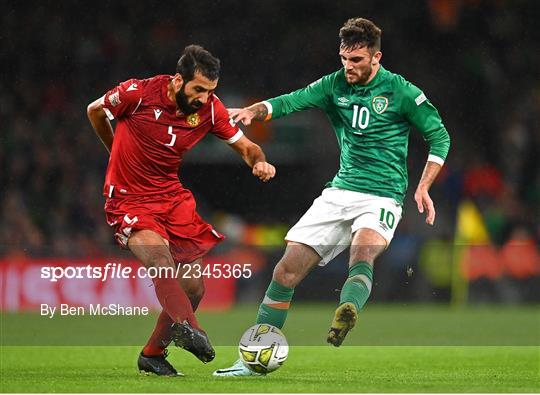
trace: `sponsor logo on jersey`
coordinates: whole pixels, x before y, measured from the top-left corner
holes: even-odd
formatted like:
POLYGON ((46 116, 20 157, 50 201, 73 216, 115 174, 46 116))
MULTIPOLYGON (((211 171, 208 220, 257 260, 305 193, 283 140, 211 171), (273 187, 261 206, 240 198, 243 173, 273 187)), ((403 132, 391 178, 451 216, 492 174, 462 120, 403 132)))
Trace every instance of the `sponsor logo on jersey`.
POLYGON ((162 113, 162 110, 158 109, 154 109, 155 117, 155 118, 157 121, 162 113))
POLYGON ((383 96, 377 96, 373 98, 372 103, 373 110, 378 114, 381 114, 385 112, 388 106, 388 98, 387 98, 383 96))
POLYGON ((344 97, 340 97, 336 100, 338 101, 338 105, 340 105, 347 106, 350 101, 350 100, 344 97))
POLYGON ((109 97, 109 101, 111 105, 111 106, 115 107, 120 104, 121 104, 121 102, 119 98, 119 91, 116 91, 116 92, 110 95, 109 97))
POLYGON ((128 91, 132 91, 137 90, 138 87, 137 84, 133 83, 125 90, 128 91))
POLYGON ((186 119, 188 124, 193 127, 195 127, 199 125, 200 121, 200 116, 196 113, 188 115, 186 119))

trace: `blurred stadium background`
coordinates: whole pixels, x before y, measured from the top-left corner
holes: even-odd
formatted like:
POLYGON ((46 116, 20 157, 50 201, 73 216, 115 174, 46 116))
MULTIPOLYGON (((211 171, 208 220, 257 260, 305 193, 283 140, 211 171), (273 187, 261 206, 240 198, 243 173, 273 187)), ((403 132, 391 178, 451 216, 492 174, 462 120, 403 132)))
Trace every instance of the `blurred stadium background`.
MULTIPOLYGON (((440 111, 453 140, 448 162, 431 190, 438 211, 435 227, 426 226, 411 197, 428 153, 418 133, 411 132, 409 163, 410 185, 403 218, 390 249, 377 261, 372 302, 437 302, 456 305, 480 303, 540 303, 540 174, 538 160, 540 153, 540 34, 536 26, 540 17, 540 3, 535 1, 430 0, 399 2, 363 1, 283 1, 241 2, 217 1, 147 3, 128 1, 107 2, 103 4, 71 2, 10 2, 4 4, 1 19, 0 160, 0 286, 3 311, 31 310, 46 302, 86 303, 95 299, 138 303, 137 284, 128 285, 133 295, 117 284, 107 295, 94 284, 49 283, 39 279, 39 264, 56 265, 131 258, 116 247, 104 217, 102 190, 107 154, 86 119, 86 105, 119 82, 130 78, 172 73, 183 46, 198 42, 222 59, 222 75, 217 94, 231 108, 300 88, 339 67, 337 33, 345 20, 356 15, 370 18, 383 29, 383 65, 420 86, 440 111)), ((259 302, 284 245, 281 238, 300 217, 338 169, 338 150, 331 127, 321 112, 310 111, 267 124, 243 129, 262 146, 278 170, 278 177, 268 184, 260 184, 232 151, 210 136, 185 158, 180 181, 195 194, 201 215, 229 237, 214 253, 211 260, 251 264, 255 275, 249 280, 215 281, 208 285, 207 309, 226 309, 240 302, 259 302)), ((295 301, 335 301, 346 270, 346 255, 324 268, 317 268, 298 289, 295 301)))

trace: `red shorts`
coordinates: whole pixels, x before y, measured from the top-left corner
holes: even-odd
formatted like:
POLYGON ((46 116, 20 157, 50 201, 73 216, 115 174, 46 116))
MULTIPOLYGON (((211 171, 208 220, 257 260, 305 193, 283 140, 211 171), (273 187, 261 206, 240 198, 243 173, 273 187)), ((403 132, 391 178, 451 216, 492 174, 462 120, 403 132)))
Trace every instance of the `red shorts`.
POLYGON ((216 231, 200 217, 196 210, 196 203, 191 192, 187 189, 179 188, 178 190, 164 194, 130 197, 123 196, 107 198, 105 208, 107 222, 115 231, 115 237, 117 241, 123 248, 127 248, 127 242, 132 232, 136 230, 152 230, 160 235, 169 242, 171 252, 176 263, 189 263, 203 256, 218 243, 223 241, 225 237, 216 231))

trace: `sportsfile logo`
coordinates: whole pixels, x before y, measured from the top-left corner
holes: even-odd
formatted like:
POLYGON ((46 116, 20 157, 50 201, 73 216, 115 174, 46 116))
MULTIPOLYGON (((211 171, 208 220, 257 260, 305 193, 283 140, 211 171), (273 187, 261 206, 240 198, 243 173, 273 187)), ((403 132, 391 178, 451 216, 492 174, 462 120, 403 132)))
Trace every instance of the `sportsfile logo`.
POLYGON ((202 265, 198 264, 190 265, 186 265, 178 264, 175 268, 171 267, 139 267, 135 269, 129 266, 124 266, 120 263, 108 263, 104 266, 45 266, 41 268, 40 277, 51 282, 57 282, 62 279, 97 279, 102 282, 115 279, 148 278, 152 279, 157 278, 182 278, 186 279, 193 278, 222 278, 226 279, 233 278, 250 278, 252 274, 251 268, 251 264, 224 264, 202 265))
POLYGON ((41 268, 41 278, 52 282, 56 282, 61 279, 99 279, 103 282, 112 279, 147 278, 176 278, 180 265, 175 269, 171 267, 154 267, 146 268, 141 266, 134 272, 132 267, 124 266, 119 263, 108 263, 104 266, 93 266, 89 265, 83 266, 45 266, 41 268))

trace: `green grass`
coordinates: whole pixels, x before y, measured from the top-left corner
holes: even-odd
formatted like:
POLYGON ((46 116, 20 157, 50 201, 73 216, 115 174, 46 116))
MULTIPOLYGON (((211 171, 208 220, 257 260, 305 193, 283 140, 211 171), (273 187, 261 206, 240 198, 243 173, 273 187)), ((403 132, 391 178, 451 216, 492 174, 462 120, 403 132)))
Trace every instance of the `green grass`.
POLYGON ((281 369, 263 378, 228 379, 211 377, 213 370, 230 365, 236 358, 236 344, 242 332, 253 323, 256 306, 242 306, 228 312, 199 314, 201 322, 216 346, 217 358, 211 364, 204 365, 183 350, 171 349, 170 361, 187 376, 183 378, 164 378, 140 376, 135 366, 137 354, 153 326, 155 317, 57 317, 50 319, 34 314, 1 314, 0 392, 302 392, 540 392, 540 317, 537 306, 486 306, 454 310, 444 306, 422 305, 370 305, 361 314, 356 329, 349 334, 344 347, 337 349, 325 345, 324 338, 335 306, 329 304, 309 305, 295 304, 291 310, 285 332, 291 346, 290 357, 281 369))
MULTIPOLYGON (((540 346, 540 316, 538 306, 486 306, 472 307, 456 310, 440 305, 391 305, 370 304, 361 314, 357 327, 347 338, 347 345, 362 346, 540 346)), ((93 316, 64 317, 56 316, 51 319, 32 313, 19 314, 0 314, 2 344, 23 346, 34 345, 132 345, 143 344, 155 324, 155 315, 127 317, 93 316)), ((335 304, 293 304, 284 331, 290 343, 295 346, 304 345, 325 345, 325 334, 333 316, 335 304)), ((206 312, 198 313, 199 320, 211 338, 215 346, 235 346, 240 336, 254 321, 258 305, 243 305, 230 311, 216 313, 206 312)))
POLYGON ((2 377, 1 392, 8 392, 269 392, 539 392, 539 349, 534 347, 345 347, 338 349, 316 346, 303 346, 292 349, 288 360, 280 370, 262 378, 215 378, 210 375, 214 369, 228 365, 236 356, 236 349, 232 347, 218 347, 216 360, 206 366, 181 350, 172 350, 170 360, 187 375, 182 378, 147 377, 138 374, 134 362, 139 349, 135 347, 6 347, 2 349, 1 366, 2 377))

